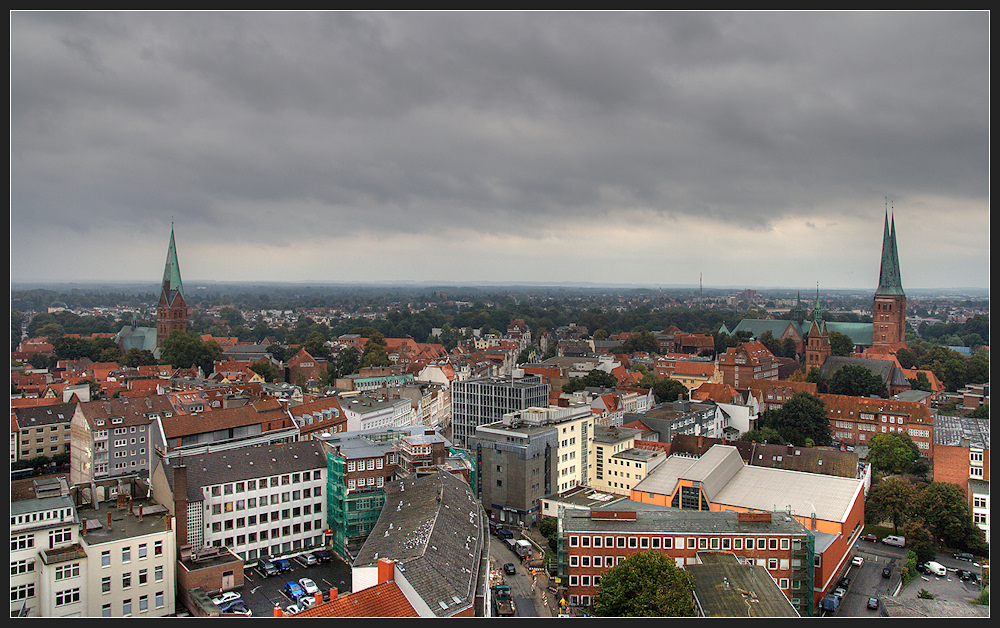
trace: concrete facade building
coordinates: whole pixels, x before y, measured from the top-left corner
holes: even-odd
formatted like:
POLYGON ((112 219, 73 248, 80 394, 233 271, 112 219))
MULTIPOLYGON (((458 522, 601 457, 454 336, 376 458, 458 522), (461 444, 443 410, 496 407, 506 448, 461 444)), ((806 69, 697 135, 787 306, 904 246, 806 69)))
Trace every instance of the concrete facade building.
POLYGON ((174 410, 167 395, 152 395, 145 397, 125 397, 109 400, 97 400, 78 404, 70 422, 71 446, 70 451, 71 457, 70 476, 72 485, 108 478, 149 473, 153 466, 153 452, 155 447, 164 445, 161 433, 154 427, 158 419, 173 416, 174 410))
POLYGON ((499 422, 477 426, 468 448, 475 452, 479 472, 477 492, 492 521, 515 525, 532 525, 541 518, 541 498, 552 493, 564 491, 587 483, 590 440, 594 429, 594 418, 588 405, 578 405, 567 407, 533 407, 517 412, 506 413, 499 422))
POLYGON ((474 435, 478 426, 501 421, 505 414, 533 407, 548 407, 549 386, 543 383, 540 377, 530 375, 519 378, 509 377, 491 377, 452 382, 452 437, 455 443, 462 447, 468 447, 468 441, 474 435))
POLYGON ((13 408, 16 429, 12 430, 11 461, 28 459, 41 456, 51 457, 59 454, 70 453, 71 445, 71 421, 78 404, 74 402, 51 405, 13 408))

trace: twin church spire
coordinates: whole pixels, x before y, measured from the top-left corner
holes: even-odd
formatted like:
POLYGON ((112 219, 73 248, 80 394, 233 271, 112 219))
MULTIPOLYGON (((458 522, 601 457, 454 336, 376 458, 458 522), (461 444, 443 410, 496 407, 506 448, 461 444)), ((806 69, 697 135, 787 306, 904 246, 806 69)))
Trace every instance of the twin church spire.
POLYGON ((894 216, 891 220, 887 209, 886 215, 883 239, 881 263, 879 281, 879 285, 876 291, 876 295, 897 296, 905 296, 902 287, 894 221, 894 216))

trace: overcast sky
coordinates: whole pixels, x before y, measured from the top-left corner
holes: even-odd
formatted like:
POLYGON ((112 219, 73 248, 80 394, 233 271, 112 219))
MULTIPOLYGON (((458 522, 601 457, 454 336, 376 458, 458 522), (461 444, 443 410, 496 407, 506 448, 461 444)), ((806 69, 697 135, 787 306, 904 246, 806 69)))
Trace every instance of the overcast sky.
POLYGON ((895 217, 904 288, 989 287, 989 12, 348 13, 14 12, 10 17, 11 281, 160 280, 173 221, 182 279, 196 281, 327 281, 594 282, 720 286, 876 289, 886 205, 895 217))

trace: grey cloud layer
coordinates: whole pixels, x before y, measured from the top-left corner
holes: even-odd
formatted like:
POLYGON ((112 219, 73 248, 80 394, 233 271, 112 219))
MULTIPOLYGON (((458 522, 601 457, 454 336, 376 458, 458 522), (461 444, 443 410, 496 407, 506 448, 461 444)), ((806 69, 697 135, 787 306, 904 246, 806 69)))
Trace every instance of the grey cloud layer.
POLYGON ((779 218, 837 204, 868 213, 872 197, 938 196, 980 200, 988 198, 989 14, 969 13, 288 13, 14 13, 11 17, 11 186, 13 231, 32 231, 47 221, 100 231, 102 225, 133 221, 148 230, 174 219, 225 229, 232 239, 293 241, 335 222, 340 228, 434 233, 453 226, 541 235, 554 233, 568 220, 614 220, 624 208, 667 216, 697 216, 757 230, 779 218))

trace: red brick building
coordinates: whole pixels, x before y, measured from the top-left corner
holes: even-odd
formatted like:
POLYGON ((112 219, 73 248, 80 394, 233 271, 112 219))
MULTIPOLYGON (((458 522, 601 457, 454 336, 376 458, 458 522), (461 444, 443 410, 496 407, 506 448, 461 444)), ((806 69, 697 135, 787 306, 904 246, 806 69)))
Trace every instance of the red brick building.
POLYGON ((961 487, 966 496, 975 524, 983 530, 989 543, 989 419, 940 415, 935 422, 934 459, 934 481, 951 483, 961 487))
POLYGON ((724 353, 719 356, 718 367, 722 375, 722 382, 736 388, 745 388, 753 379, 764 380, 777 380, 779 363, 773 354, 759 341, 749 341, 730 348, 724 353))
POLYGON ((934 418, 929 408, 923 403, 889 399, 867 398, 842 395, 821 394, 817 395, 824 403, 829 419, 833 440, 848 445, 866 445, 876 434, 885 433, 896 434, 907 433, 920 450, 922 456, 934 459, 934 418))
POLYGON ((815 536, 793 517, 780 514, 678 509, 625 511, 566 509, 561 526, 565 536, 565 549, 559 557, 567 565, 566 598, 570 606, 591 606, 605 571, 639 552, 658 551, 670 556, 679 567, 702 563, 700 556, 710 552, 732 553, 741 562, 765 567, 777 586, 801 615, 812 615, 815 536))

